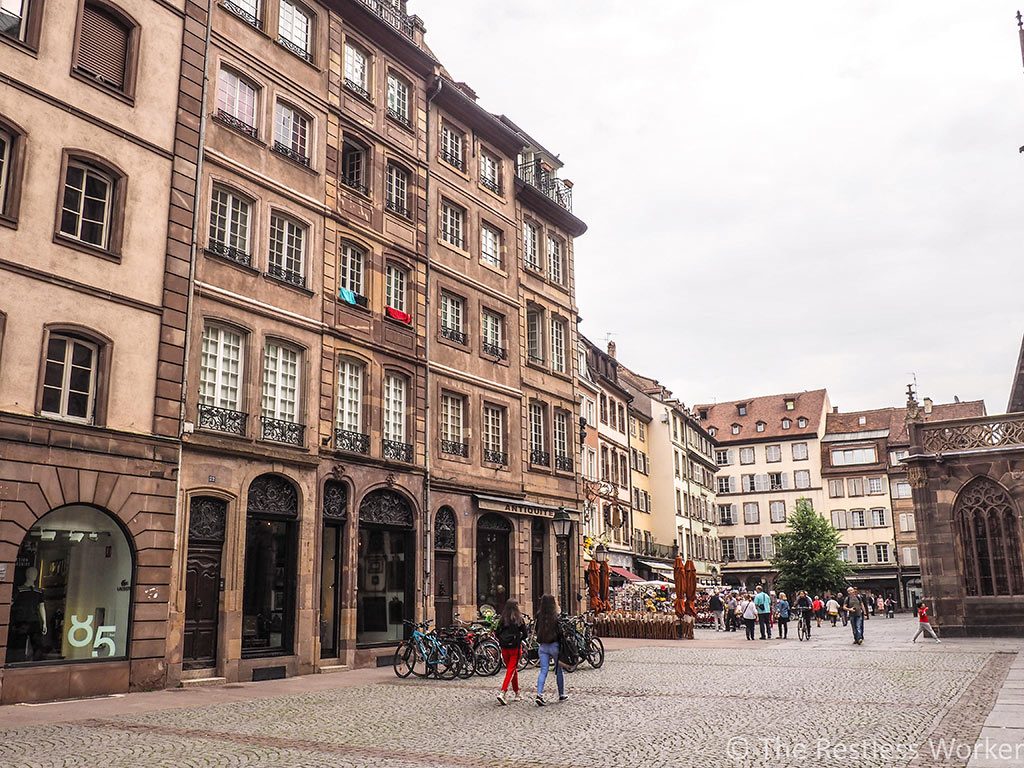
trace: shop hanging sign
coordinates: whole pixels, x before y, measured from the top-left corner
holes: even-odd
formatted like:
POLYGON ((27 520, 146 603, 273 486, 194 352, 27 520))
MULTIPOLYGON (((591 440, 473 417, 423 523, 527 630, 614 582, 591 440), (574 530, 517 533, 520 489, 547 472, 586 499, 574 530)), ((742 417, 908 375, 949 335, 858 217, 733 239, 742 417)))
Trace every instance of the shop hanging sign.
MULTIPOLYGON (((552 519, 558 508, 523 502, 518 500, 496 497, 476 496, 480 511, 487 511, 502 512, 508 514, 522 515, 552 519)), ((568 513, 576 519, 578 512, 573 509, 566 509, 568 513)))
POLYGON ((91 656, 95 658, 100 657, 100 648, 107 648, 108 652, 105 657, 113 657, 117 654, 113 638, 108 636, 116 634, 116 625, 102 625, 94 631, 93 626, 94 615, 88 615, 83 621, 76 615, 71 615, 71 626, 67 633, 67 641, 72 647, 80 648, 92 646, 91 656))

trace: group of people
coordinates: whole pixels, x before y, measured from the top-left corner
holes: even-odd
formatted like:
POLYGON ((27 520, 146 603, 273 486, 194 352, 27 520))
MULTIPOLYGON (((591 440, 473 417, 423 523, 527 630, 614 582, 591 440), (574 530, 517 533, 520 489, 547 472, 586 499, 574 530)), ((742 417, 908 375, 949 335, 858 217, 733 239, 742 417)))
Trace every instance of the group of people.
MULTIPOLYGON (((538 647, 540 668, 535 699, 536 706, 545 706, 544 689, 550 665, 554 662, 559 702, 565 702, 569 697, 565 692, 563 668, 558 663, 561 639, 558 609, 554 597, 550 595, 543 595, 534 626, 538 647)), ((508 693, 510 686, 514 695, 511 701, 522 701, 519 684, 518 667, 523 641, 528 637, 529 631, 516 600, 508 599, 502 609, 495 632, 499 643, 506 672, 501 688, 497 695, 497 702, 504 707, 509 703, 508 693)))
MULTIPOLYGON (((803 622, 807 638, 811 636, 812 619, 819 628, 823 621, 830 620, 834 628, 841 619, 843 626, 851 625, 854 644, 861 645, 864 641, 864 621, 872 615, 884 614, 889 618, 895 617, 895 603, 892 598, 875 597, 861 593, 855 586, 848 587, 846 594, 826 592, 812 597, 804 590, 798 591, 792 603, 785 592, 766 591, 759 584, 753 591, 727 590, 712 594, 708 602, 708 607, 714 619, 716 631, 736 631, 743 626, 747 640, 754 641, 757 627, 761 641, 773 639, 773 632, 778 639, 788 639, 788 624, 792 618, 803 622)), ((927 604, 922 597, 918 608, 919 628, 914 640, 926 631, 936 642, 940 642, 930 623, 927 604)))

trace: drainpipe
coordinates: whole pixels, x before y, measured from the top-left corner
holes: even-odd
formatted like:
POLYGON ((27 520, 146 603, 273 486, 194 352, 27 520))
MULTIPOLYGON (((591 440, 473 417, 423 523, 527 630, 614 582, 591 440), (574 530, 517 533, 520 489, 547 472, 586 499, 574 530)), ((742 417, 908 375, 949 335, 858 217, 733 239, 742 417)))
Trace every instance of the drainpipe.
POLYGON ((425 145, 427 160, 424 189, 428 212, 425 221, 424 235, 427 251, 424 288, 426 311, 425 355, 426 359, 424 381, 426 391, 425 404, 425 432, 424 449, 425 471, 423 493, 423 506, 424 512, 422 610, 424 619, 427 615, 429 604, 429 596, 432 592, 431 575, 432 571, 431 544, 432 522, 430 488, 430 420, 431 404, 429 367, 431 340, 429 329, 429 319, 432 305, 430 292, 431 262, 429 255, 432 216, 429 209, 431 140, 432 132, 430 120, 431 115, 430 104, 440 93, 443 87, 443 80, 436 76, 436 86, 432 93, 427 93, 426 114, 427 132, 425 145))

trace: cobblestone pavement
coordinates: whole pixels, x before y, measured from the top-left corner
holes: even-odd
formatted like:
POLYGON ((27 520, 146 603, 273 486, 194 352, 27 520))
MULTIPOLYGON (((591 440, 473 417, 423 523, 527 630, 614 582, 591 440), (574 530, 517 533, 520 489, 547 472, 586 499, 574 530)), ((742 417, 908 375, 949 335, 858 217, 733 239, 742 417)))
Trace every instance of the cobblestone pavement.
MULTIPOLYGON (((388 670, 373 670, 246 685, 232 690, 165 692, 34 708, 0 708, 0 766, 110 768, 209 766, 294 768, 318 766, 469 766, 543 768, 551 766, 695 766, 699 767, 840 765, 916 767, 967 765, 962 751, 945 756, 942 739, 974 745, 1021 645, 1016 641, 956 641, 912 645, 913 621, 904 619, 868 621, 866 645, 853 646, 847 629, 821 628, 808 644, 795 639, 746 642, 740 635, 699 632, 695 642, 650 644, 610 640, 605 667, 566 675, 570 701, 538 709, 530 698, 501 709, 493 698, 499 679, 446 682, 399 680, 388 670)), ((535 685, 536 671, 521 675, 527 693, 535 685)), ((997 765, 1024 766, 1024 752, 1018 758, 997 765)))

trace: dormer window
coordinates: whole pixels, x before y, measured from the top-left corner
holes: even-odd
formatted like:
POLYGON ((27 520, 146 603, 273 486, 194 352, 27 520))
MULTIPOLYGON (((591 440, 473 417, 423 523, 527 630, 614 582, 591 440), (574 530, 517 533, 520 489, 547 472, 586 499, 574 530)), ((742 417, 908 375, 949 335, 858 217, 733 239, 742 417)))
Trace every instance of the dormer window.
POLYGON ((744 404, 737 404, 738 411, 738 415, 743 416, 747 416, 747 406, 744 402, 744 404))
POLYGON ((700 420, 707 420, 708 416, 708 412, 707 409, 701 409, 699 412, 699 416, 700 420))
POLYGON ((733 435, 737 435, 741 432, 740 431, 741 428, 739 424, 733 424, 731 428, 731 431, 733 435))
POLYGON ((799 428, 806 428, 808 425, 808 421, 805 417, 801 417, 797 419, 797 424, 799 428))
POLYGON ((862 426, 866 425, 866 416, 860 416, 858 419, 858 425, 862 426))
POLYGON ((787 430, 791 428, 792 423, 790 419, 786 418, 785 417, 782 421, 782 428, 787 430))
POLYGON ((795 409, 795 399, 791 398, 785 398, 785 407, 787 411, 791 411, 795 409))
POLYGON ((756 424, 756 431, 760 433, 765 431, 766 424, 764 422, 758 421, 756 424))
POLYGON ((716 428, 712 427, 708 430, 710 437, 715 437, 715 436, 717 432, 716 428))

